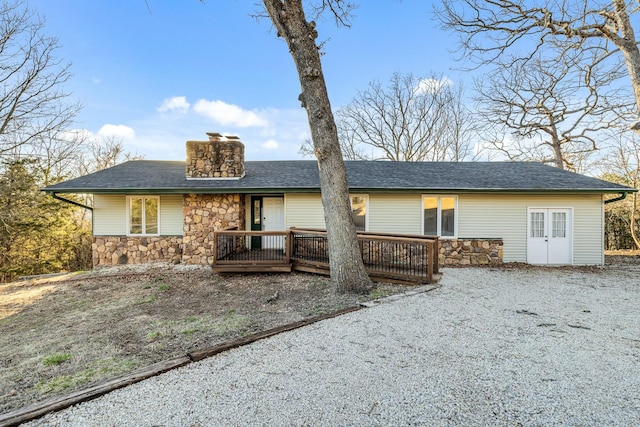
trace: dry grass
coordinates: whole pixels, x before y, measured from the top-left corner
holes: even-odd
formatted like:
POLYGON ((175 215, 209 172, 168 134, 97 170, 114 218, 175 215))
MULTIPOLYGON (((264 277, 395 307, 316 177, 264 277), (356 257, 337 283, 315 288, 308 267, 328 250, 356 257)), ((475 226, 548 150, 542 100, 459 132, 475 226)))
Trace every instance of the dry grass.
POLYGON ((302 274, 257 275, 221 277, 204 268, 174 268, 163 266, 137 271, 130 269, 122 271, 108 270, 0 285, 0 414, 52 396, 65 394, 71 391, 142 367, 146 365, 235 338, 353 305, 359 301, 406 290, 407 286, 379 285, 369 296, 337 295, 327 278, 302 274))

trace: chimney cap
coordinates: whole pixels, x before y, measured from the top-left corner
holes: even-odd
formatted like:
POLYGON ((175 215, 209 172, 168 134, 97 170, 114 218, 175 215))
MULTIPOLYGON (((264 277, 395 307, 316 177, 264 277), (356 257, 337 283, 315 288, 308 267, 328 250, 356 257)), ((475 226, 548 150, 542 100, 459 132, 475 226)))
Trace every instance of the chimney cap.
POLYGON ((224 136, 220 133, 216 132, 208 132, 205 134, 207 134, 210 140, 219 140, 224 136))
POLYGON ((228 135, 225 137, 229 140, 238 140, 241 138, 237 135, 228 135))

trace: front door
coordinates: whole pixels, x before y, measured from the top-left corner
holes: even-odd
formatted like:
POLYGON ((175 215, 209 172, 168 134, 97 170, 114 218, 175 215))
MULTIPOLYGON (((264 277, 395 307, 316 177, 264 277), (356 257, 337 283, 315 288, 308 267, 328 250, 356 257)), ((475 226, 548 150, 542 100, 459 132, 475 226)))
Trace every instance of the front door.
POLYGON ((531 264, 550 265, 563 265, 572 264, 572 248, 571 209, 559 208, 530 208, 528 211, 528 217, 527 262, 531 264))
MULTIPOLYGON (((284 230, 284 201, 282 197, 262 197, 262 219, 263 231, 280 231, 284 230)), ((284 248, 284 236, 263 236, 262 241, 262 248, 269 249, 284 248)))
MULTIPOLYGON (((250 227, 251 231, 262 231, 262 196, 252 196, 251 198, 250 227)), ((251 249, 261 249, 262 241, 260 236, 251 236, 251 249)))

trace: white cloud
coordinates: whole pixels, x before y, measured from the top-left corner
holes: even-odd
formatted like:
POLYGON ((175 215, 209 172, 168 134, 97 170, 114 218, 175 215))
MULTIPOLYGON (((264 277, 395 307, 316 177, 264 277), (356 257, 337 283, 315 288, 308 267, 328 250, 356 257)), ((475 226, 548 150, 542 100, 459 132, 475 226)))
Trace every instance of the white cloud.
POLYGON ((94 77, 93 76, 92 81, 94 84, 98 84, 102 83, 103 79, 98 77, 94 77))
POLYGON ((265 127, 269 126, 269 122, 263 117, 254 111, 245 110, 236 105, 226 103, 219 100, 210 101, 202 99, 195 104, 193 109, 197 113, 210 118, 222 125, 227 126, 235 126, 243 128, 256 127, 265 127))
POLYGON ((424 94, 429 93, 433 93, 437 92, 447 86, 453 85, 453 81, 452 81, 446 77, 441 77, 443 78, 437 79, 429 78, 420 80, 418 85, 415 90, 418 93, 422 93, 424 94))
POLYGON ((165 99, 160 107, 157 108, 157 111, 161 113, 172 112, 174 111, 181 114, 186 114, 190 106, 190 104, 184 96, 179 96, 165 99))
MULTIPOLYGON (((93 136, 98 137, 105 134, 112 134, 118 129, 126 130, 128 126, 135 131, 135 137, 122 139, 125 151, 130 152, 150 160, 185 160, 185 142, 192 140, 208 140, 205 132, 211 131, 229 134, 240 135, 242 141, 245 145, 245 160, 278 160, 303 159, 299 150, 305 139, 310 138, 308 120, 305 110, 300 108, 284 109, 277 109, 267 106, 254 110, 269 126, 243 128, 239 126, 218 124, 194 112, 195 100, 191 105, 187 114, 181 115, 173 115, 169 121, 166 115, 159 113, 153 108, 150 115, 142 120, 127 121, 127 126, 119 128, 114 124, 104 127, 98 134, 99 125, 93 132, 93 136)), ((129 130, 128 134, 133 136, 133 131, 129 130)))
POLYGON ((135 133, 134 129, 126 125, 122 125, 104 124, 98 132, 98 136, 112 137, 116 137, 126 139, 131 139, 135 138, 135 133))
POLYGON ((75 140, 86 140, 90 139, 94 137, 93 133, 86 129, 79 128, 81 129, 69 129, 62 132, 64 140, 70 141, 75 140))
POLYGON ((262 144, 261 145, 262 148, 270 150, 277 150, 279 147, 279 143, 276 141, 272 139, 270 140, 268 140, 262 144))

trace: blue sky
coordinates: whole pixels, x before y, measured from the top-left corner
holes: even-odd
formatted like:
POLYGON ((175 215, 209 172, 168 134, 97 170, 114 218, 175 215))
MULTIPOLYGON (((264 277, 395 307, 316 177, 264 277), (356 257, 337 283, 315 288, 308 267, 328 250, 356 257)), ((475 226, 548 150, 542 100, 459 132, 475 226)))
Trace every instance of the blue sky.
MULTIPOLYGON (((206 140, 205 132, 214 131, 239 135, 245 144, 247 160, 300 159, 299 146, 310 136, 306 115, 298 100, 300 88, 293 62, 284 42, 276 37, 267 18, 258 21, 250 15, 256 12, 258 1, 238 0, 180 0, 31 0, 28 6, 46 20, 45 32, 60 39, 59 57, 72 64, 73 77, 66 89, 84 105, 76 126, 97 135, 122 136, 126 150, 149 159, 183 160, 185 140, 206 140)), ((374 78, 385 82, 395 71, 422 76, 441 73, 458 85, 465 75, 452 69, 456 65, 450 52, 455 47, 453 37, 443 32, 432 18, 432 3, 421 0, 361 0, 350 28, 336 28, 332 20, 318 21, 319 41, 326 40, 323 68, 333 109, 346 104, 374 78)))

